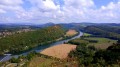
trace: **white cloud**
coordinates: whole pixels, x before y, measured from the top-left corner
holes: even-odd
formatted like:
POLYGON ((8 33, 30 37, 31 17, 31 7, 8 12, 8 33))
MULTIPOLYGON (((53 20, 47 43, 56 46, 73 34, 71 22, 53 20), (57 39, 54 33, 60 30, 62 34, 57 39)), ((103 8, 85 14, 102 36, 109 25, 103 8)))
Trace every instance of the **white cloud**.
POLYGON ((71 6, 75 8, 88 7, 93 7, 94 6, 94 2, 91 0, 64 0, 65 2, 65 6, 71 6))
POLYGON ((0 13, 5 13, 7 12, 2 9, 0 9, 0 13))
POLYGON ((21 5, 25 3, 25 1, 23 0, 0 0, 0 12, 1 16, 3 16, 5 17, 2 17, 0 17, 0 19, 2 18, 4 21, 5 22, 4 18, 5 19, 7 19, 6 23, 7 22, 36 22, 40 23, 41 22, 87 22, 85 21, 94 22, 115 22, 120 23, 119 21, 120 15, 120 1, 116 3, 112 2, 111 2, 106 6, 101 6, 101 8, 97 8, 96 5, 95 5, 93 0, 64 0, 64 3, 61 8, 60 2, 55 4, 54 0, 25 0, 31 3, 29 4, 33 5, 27 10, 21 5), (7 13, 11 12, 16 15, 12 16, 14 17, 9 16, 9 14, 7 13), (4 16, 4 15, 4 14, 8 14, 7 16, 5 16, 4 16))
POLYGON ((47 1, 43 1, 43 3, 46 8, 55 9, 59 8, 59 6, 56 6, 53 2, 52 0, 45 0, 47 1))
POLYGON ((89 13, 93 14, 89 16, 91 16, 92 17, 96 19, 93 19, 94 21, 99 22, 103 22, 110 23, 108 22, 113 23, 111 22, 115 23, 114 22, 116 23, 120 23, 120 19, 119 21, 120 15, 120 2, 116 3, 110 2, 107 6, 103 6, 99 9, 93 10, 89 13))
POLYGON ((10 6, 8 5, 12 6, 10 5, 15 6, 19 4, 23 4, 23 1, 21 0, 0 0, 0 4, 3 5, 5 5, 10 6))

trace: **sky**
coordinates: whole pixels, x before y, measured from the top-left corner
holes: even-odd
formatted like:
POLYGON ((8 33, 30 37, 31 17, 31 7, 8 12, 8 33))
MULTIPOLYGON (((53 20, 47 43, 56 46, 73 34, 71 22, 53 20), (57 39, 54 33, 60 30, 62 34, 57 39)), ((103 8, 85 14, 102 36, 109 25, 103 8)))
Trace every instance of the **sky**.
POLYGON ((63 23, 80 22, 85 22, 102 23, 120 23, 120 0, 0 0, 0 23, 33 23, 37 24, 44 23, 52 22, 57 23, 63 23))

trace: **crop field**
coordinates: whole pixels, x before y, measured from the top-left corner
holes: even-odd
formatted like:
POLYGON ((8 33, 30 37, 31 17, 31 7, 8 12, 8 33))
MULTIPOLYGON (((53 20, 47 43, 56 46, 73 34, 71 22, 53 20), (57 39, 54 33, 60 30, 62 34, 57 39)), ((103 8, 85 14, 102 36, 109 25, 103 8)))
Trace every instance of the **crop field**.
POLYGON ((88 37, 84 39, 91 40, 95 40, 99 42, 95 43, 89 43, 89 45, 94 45, 96 48, 105 49, 110 46, 114 43, 118 42, 116 41, 118 40, 114 40, 106 38, 94 37, 88 37))
POLYGON ((70 30, 66 32, 66 36, 72 36, 78 33, 76 30, 71 30, 70 28, 70 30))
POLYGON ((54 46, 46 49, 41 52, 41 54, 42 54, 46 55, 51 56, 62 59, 67 58, 68 54, 70 51, 75 49, 76 47, 76 45, 64 44, 59 44, 61 45, 54 46))

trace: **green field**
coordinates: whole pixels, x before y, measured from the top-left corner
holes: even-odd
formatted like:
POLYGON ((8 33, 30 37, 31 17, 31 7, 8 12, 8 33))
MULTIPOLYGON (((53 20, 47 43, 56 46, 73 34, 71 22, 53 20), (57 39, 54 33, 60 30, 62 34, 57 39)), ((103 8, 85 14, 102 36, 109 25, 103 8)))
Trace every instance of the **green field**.
POLYGON ((95 40, 99 42, 95 43, 90 43, 87 45, 94 45, 96 48, 105 49, 110 46, 114 43, 118 42, 116 41, 118 40, 114 40, 106 38, 94 37, 85 37, 87 38, 83 38, 89 40, 95 40))
POLYGON ((92 34, 86 33, 84 33, 83 36, 90 36, 92 34))
MULTIPOLYGON (((112 45, 114 45, 112 44, 117 42, 117 40, 108 39, 108 38, 97 37, 84 37, 82 38, 77 38, 70 41, 67 43, 78 45, 83 44, 87 44, 89 46, 94 46, 99 49, 105 49, 112 45)), ((91 35, 86 33, 85 33, 85 36, 88 35, 86 36, 91 35)))

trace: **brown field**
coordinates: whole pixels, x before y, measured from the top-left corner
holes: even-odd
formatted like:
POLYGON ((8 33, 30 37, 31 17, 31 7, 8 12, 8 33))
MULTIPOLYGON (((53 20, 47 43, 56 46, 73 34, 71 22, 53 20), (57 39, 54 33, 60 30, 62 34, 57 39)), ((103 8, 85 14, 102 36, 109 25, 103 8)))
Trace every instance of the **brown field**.
POLYGON ((114 45, 111 43, 112 44, 108 43, 103 44, 93 45, 98 49, 107 49, 108 47, 114 45))
POLYGON ((78 33, 77 31, 73 30, 68 30, 70 31, 66 32, 66 36, 72 36, 78 33))
POLYGON ((76 47, 76 45, 65 44, 61 44, 61 45, 54 46, 46 49, 41 52, 42 54, 55 57, 58 58, 63 59, 67 57, 69 52, 72 50, 74 50, 76 47))

